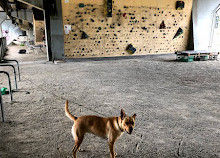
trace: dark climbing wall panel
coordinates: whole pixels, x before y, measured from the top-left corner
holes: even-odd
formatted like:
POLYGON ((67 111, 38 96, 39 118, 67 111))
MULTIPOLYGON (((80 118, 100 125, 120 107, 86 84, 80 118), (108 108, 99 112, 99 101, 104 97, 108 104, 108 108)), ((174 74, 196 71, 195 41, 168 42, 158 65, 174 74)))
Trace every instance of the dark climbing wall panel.
POLYGON ((34 20, 34 24, 35 36, 35 43, 38 44, 43 44, 43 37, 45 30, 45 25, 44 21, 38 20, 34 20))
POLYGON ((152 0, 112 0, 112 17, 107 17, 107 0, 78 0, 70 1, 62 0, 64 31, 65 53, 65 57, 70 58, 93 57, 127 56, 128 55, 140 55, 162 53, 172 53, 178 50, 185 50, 187 45, 189 31, 189 27, 191 15, 192 4, 192 0, 185 0, 185 6, 183 10, 176 10, 176 0, 154 0, 152 3, 152 0), (125 50, 131 44, 137 50, 132 54, 125 50), (183 33, 174 38, 179 28, 183 29, 183 33), (163 22, 163 29, 159 28, 163 22))

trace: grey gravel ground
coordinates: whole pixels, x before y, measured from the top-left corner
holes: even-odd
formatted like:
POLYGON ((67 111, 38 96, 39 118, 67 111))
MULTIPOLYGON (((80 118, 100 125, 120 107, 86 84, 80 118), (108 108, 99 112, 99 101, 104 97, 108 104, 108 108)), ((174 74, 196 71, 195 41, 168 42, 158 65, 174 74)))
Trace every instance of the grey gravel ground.
MULTIPOLYGON (((21 81, 18 82, 19 90, 14 92, 14 102, 10 103, 8 95, 3 96, 5 112, 6 123, 0 122, 0 157, 8 158, 59 157, 71 158, 71 151, 74 143, 71 134, 71 127, 73 123, 64 115, 64 103, 67 98, 69 101, 70 111, 77 116, 92 114, 102 116, 119 116, 121 107, 130 115, 137 114, 136 121, 136 126, 132 135, 125 134, 115 143, 115 150, 120 158, 130 157, 151 158, 191 157, 216 158, 220 157, 220 61, 180 62, 175 62, 175 55, 154 55, 150 56, 131 58, 121 58, 69 60, 65 63, 54 64, 50 62, 41 61, 35 62, 21 62, 21 81)), ((87 135, 83 141, 82 148, 86 151, 77 153, 78 158, 103 158, 110 157, 107 141, 92 135, 87 135)), ((4 76, 0 74, 1 86, 7 83, 4 76)))

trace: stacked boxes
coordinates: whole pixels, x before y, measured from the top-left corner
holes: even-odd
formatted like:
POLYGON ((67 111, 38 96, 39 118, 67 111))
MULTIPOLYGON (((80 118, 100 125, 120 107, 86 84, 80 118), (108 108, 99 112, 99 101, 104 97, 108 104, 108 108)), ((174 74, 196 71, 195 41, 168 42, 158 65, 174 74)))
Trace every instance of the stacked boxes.
POLYGON ((217 52, 200 51, 199 51, 178 51, 177 53, 176 51, 177 59, 177 60, 186 62, 199 61, 215 60, 217 60, 218 56, 219 53, 217 52))

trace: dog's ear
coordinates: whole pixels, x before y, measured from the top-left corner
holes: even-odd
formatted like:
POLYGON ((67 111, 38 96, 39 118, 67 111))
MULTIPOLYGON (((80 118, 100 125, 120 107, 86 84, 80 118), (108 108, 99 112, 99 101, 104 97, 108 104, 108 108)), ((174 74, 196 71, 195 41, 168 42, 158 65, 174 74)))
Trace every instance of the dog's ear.
POLYGON ((123 120, 126 116, 125 112, 122 108, 121 110, 121 119, 123 120))
POLYGON ((135 119, 136 115, 135 113, 132 117, 135 119))

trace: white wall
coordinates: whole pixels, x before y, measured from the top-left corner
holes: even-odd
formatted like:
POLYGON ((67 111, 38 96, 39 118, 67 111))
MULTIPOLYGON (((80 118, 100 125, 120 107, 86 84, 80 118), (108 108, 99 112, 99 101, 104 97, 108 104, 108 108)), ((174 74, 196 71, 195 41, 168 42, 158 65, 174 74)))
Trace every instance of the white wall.
POLYGON ((193 5, 193 23, 194 41, 194 49, 197 50, 210 50, 209 45, 210 40, 211 36, 212 24, 213 14, 212 14, 216 7, 220 4, 220 0, 194 0, 193 5))
POLYGON ((4 12, 0 12, 0 37, 4 36, 2 34, 2 23, 6 20, 7 16, 8 15, 4 12))
POLYGON ((26 31, 26 33, 28 37, 28 41, 34 41, 35 40, 34 33, 33 29, 30 29, 26 31))
POLYGON ((7 44, 7 45, 11 43, 15 38, 16 40, 19 35, 22 35, 22 32, 19 27, 14 25, 11 20, 5 20, 2 24, 2 33, 5 38, 6 36, 7 44), (8 32, 8 34, 5 33, 6 29, 8 32))

